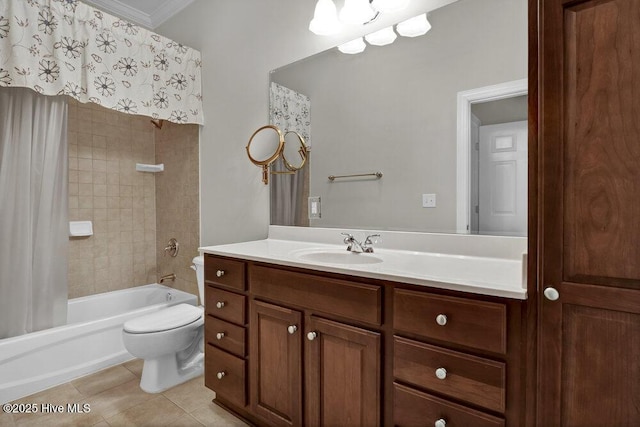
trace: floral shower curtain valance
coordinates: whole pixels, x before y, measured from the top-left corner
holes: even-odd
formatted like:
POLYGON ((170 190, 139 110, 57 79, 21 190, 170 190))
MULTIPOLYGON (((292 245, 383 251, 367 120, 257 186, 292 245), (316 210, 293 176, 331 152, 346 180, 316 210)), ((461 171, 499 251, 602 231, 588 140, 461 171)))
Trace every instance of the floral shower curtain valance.
POLYGON ((77 0, 0 0, 0 86, 14 86, 27 87, 46 95, 66 94, 82 102, 91 102, 126 113, 143 115, 179 123, 203 124, 201 86, 201 60, 199 52, 142 28, 91 7, 77 0))
POLYGON ((287 87, 272 82, 270 88, 270 100, 269 113, 270 124, 277 126, 284 132, 291 130, 297 132, 304 138, 307 145, 311 147, 310 124, 310 98, 287 87))

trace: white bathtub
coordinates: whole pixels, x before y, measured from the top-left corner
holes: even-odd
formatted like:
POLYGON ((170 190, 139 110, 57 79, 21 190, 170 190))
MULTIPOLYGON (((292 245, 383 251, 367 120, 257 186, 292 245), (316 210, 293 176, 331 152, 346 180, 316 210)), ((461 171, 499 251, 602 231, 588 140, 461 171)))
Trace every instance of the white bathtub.
POLYGON ((160 309, 167 306, 182 303, 197 305, 197 296, 157 284, 154 284, 68 300, 68 321, 66 325, 11 338, 0 339, 0 404, 11 401, 111 366, 122 363, 133 358, 124 347, 122 337, 122 328, 125 321, 160 309))

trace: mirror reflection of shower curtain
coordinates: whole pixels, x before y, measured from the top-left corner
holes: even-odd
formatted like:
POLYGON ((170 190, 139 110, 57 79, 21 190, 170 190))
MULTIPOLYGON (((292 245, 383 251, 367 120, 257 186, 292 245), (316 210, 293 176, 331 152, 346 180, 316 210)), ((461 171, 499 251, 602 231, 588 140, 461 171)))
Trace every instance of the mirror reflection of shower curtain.
MULTIPOLYGON (((271 188, 270 200, 272 225, 295 226, 309 226, 307 201, 309 194, 309 170, 311 162, 311 156, 309 152, 306 164, 302 169, 291 175, 272 175, 270 182, 271 188)), ((269 120, 271 124, 276 126, 284 133, 288 131, 295 131, 303 137, 309 148, 311 144, 310 127, 310 97, 271 81, 270 92, 269 120)), ((272 170, 281 171, 285 170, 282 160, 278 159, 272 166, 272 170)))
POLYGON ((52 97, 40 95, 30 89, 22 88, 0 88, 0 339, 23 334, 65 324, 67 319, 68 215, 67 103, 64 97, 52 97))
MULTIPOLYGON (((308 226, 308 218, 306 201, 308 197, 308 181, 310 157, 308 157, 306 165, 294 174, 275 174, 270 177, 271 192, 270 196, 271 200, 271 225, 296 226, 308 226)), ((273 164, 273 169, 281 171, 286 169, 284 166, 281 157, 273 164)))

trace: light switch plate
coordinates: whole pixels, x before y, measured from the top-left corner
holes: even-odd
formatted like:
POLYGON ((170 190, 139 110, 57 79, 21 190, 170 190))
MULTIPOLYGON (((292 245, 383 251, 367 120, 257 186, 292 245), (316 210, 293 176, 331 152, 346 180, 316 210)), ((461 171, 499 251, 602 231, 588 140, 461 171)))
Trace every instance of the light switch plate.
POLYGON ((321 218, 321 199, 318 195, 313 197, 309 197, 308 200, 308 215, 309 219, 316 219, 321 218))
POLYGON ((422 197, 422 204, 423 208, 435 208, 436 206, 436 194, 423 194, 422 197))

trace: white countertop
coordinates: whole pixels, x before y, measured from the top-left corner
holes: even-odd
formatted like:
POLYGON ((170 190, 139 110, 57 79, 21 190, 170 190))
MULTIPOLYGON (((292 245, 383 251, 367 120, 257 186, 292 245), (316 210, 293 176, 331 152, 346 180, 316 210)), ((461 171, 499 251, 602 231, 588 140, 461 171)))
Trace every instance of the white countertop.
POLYGON ((436 288, 523 300, 527 298, 525 279, 525 256, 519 259, 462 255, 447 253, 426 252, 379 248, 375 248, 373 254, 351 254, 346 251, 346 245, 342 245, 269 238, 262 240, 214 246, 201 247, 200 251, 211 254, 281 265, 369 278, 386 280, 436 288), (305 253, 343 251, 353 257, 378 257, 381 262, 367 264, 329 263, 314 261, 304 258, 305 253))

